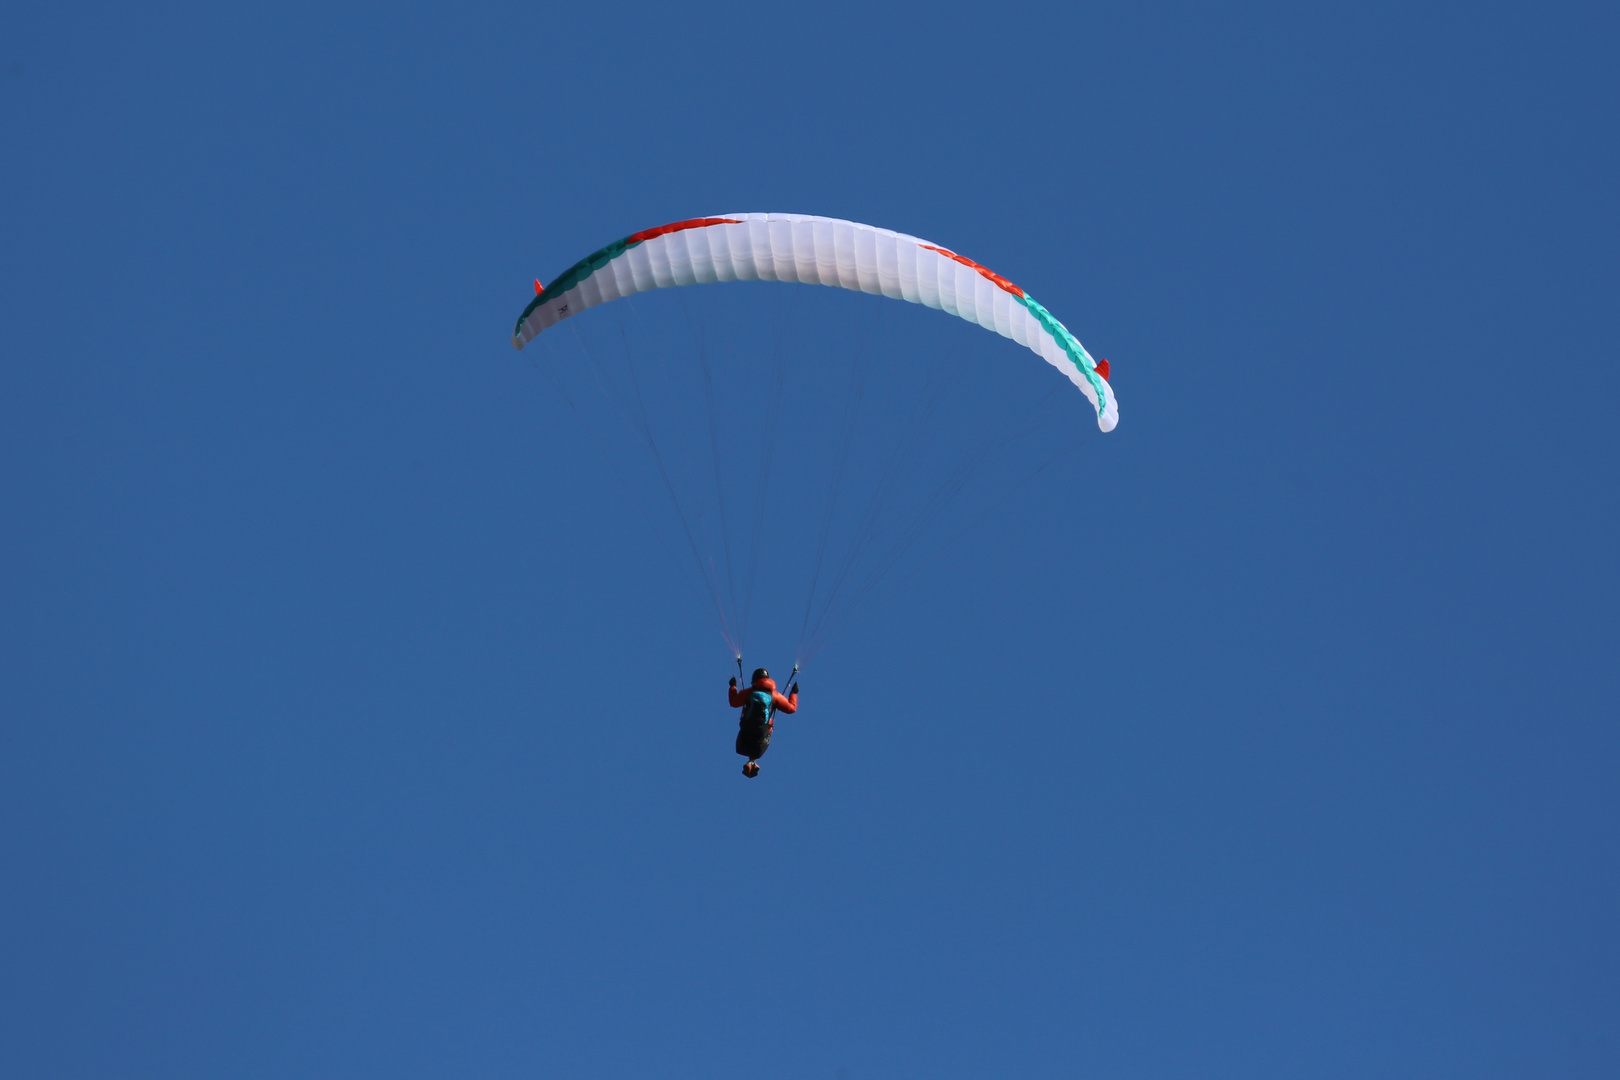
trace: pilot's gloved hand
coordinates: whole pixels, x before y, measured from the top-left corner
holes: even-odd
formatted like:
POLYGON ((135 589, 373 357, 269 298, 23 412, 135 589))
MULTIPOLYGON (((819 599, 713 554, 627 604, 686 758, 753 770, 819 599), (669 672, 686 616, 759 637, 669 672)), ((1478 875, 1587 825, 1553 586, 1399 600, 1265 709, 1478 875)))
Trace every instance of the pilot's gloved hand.
POLYGON ((790 696, 799 694, 799 685, 796 681, 791 687, 790 692, 790 696))
POLYGON ((733 676, 729 681, 730 687, 734 689, 737 685, 737 679, 733 676))

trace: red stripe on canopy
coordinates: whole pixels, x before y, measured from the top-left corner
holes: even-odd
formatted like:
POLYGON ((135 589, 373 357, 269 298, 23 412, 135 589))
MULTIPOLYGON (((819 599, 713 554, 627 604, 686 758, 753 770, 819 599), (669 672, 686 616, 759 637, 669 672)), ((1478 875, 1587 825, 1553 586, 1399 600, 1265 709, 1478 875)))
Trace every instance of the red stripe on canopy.
POLYGON ((700 228, 723 224, 736 224, 741 222, 736 219, 722 218, 699 218, 673 223, 636 233, 627 238, 625 242, 627 246, 632 246, 663 235, 694 228, 700 228))
POLYGON ((1025 295, 1023 290, 1008 280, 985 267, 965 257, 945 249, 927 244, 920 244, 924 249, 936 252, 973 269, 1002 289, 1022 299, 1025 295))

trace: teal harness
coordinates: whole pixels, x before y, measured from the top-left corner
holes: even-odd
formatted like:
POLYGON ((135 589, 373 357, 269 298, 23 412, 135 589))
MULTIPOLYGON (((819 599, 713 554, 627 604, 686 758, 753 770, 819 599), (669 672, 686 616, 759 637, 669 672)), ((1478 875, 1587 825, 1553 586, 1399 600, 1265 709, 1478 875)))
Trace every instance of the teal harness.
POLYGON ((746 704, 741 718, 744 723, 751 723, 763 726, 769 723, 774 708, 773 697, 770 692, 756 689, 752 691, 746 704))

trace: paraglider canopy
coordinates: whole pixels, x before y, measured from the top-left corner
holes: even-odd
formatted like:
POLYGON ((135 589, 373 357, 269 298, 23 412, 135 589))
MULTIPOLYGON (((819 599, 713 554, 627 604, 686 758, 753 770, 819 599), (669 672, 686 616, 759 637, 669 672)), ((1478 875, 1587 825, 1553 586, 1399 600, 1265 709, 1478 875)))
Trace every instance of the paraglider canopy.
POLYGON ((751 213, 690 219, 634 233, 580 260, 538 293, 522 313, 514 330, 513 345, 519 349, 547 328, 587 308, 639 292, 673 286, 744 280, 760 280, 819 284, 894 298, 946 311, 1023 344, 1058 369, 1092 401, 1101 431, 1111 431, 1118 423, 1118 405, 1108 380, 1107 362, 1095 361, 1068 329, 1016 284, 962 255, 905 234, 845 220, 785 213, 751 213))

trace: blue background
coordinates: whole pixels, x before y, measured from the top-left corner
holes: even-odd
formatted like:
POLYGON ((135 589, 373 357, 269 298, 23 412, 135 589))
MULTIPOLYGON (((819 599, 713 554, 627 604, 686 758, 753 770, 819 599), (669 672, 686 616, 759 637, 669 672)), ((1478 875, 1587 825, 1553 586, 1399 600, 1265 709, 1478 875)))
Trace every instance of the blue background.
MULTIPOLYGON (((8 11, 0 54, 0 1065, 4 1076, 1605 1077, 1620 1073, 1616 685, 1617 520, 1616 13, 1598 4, 917 5, 403 5, 33 7, 8 11), (723 645, 567 409, 507 341, 530 284, 626 232, 695 215, 745 210, 814 212, 886 225, 962 250, 1030 289, 1113 364, 1123 420, 995 521, 902 576, 817 660, 757 782, 737 776, 723 645)), ((955 340, 1007 359, 1016 347, 964 324, 955 340)))

